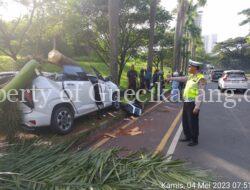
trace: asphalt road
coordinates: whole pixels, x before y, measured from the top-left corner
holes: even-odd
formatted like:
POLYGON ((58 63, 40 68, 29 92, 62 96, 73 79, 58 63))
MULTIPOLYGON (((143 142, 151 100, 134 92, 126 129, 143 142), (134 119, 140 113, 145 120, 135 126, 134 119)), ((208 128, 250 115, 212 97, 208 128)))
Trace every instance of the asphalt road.
MULTIPOLYGON (((244 99, 243 95, 239 93, 234 95, 228 99, 231 102, 236 101, 236 106, 233 108, 225 108, 226 99, 225 94, 218 95, 220 96, 223 102, 203 103, 200 115, 200 128, 199 145, 195 147, 188 147, 186 143, 178 142, 173 155, 173 158, 189 160, 192 166, 208 169, 218 176, 221 181, 239 182, 250 182, 250 108, 250 93, 245 97, 249 99, 249 103, 244 99)), ((217 83, 210 83, 207 87, 207 96, 209 89, 217 89, 217 83)), ((232 106, 232 102, 226 105, 232 106)), ((214 98, 217 95, 213 95, 214 98)))
MULTIPOLYGON (((115 133, 115 137, 99 145, 104 148, 117 147, 124 148, 129 151, 145 150, 150 152, 154 152, 161 148, 163 155, 172 154, 173 159, 187 160, 191 167, 196 167, 209 170, 217 177, 218 181, 225 182, 249 182, 247 189, 250 189, 250 113, 250 104, 244 99, 250 99, 250 90, 246 97, 241 93, 227 95, 224 93, 214 93, 209 97, 209 90, 218 88, 216 83, 208 83, 207 88, 206 100, 213 98, 214 102, 205 102, 202 106, 200 116, 200 128, 199 145, 194 147, 190 147, 185 143, 178 142, 181 132, 181 122, 174 122, 179 115, 182 104, 165 103, 160 105, 155 109, 146 115, 141 117, 127 129, 140 128, 142 134, 133 136, 122 132, 115 133), (171 107, 171 111, 162 112, 165 106, 171 107), (231 108, 226 108, 225 106, 231 107, 235 101, 235 107, 231 108), (220 103, 214 101, 221 99, 220 103)), ((237 190, 242 188, 233 188, 237 190)))

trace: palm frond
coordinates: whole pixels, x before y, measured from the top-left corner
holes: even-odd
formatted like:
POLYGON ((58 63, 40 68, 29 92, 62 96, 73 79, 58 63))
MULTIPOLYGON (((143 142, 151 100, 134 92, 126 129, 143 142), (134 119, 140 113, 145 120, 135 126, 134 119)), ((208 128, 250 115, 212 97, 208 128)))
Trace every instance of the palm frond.
POLYGON ((208 182, 212 181, 211 175, 205 171, 201 170, 194 170, 187 167, 185 162, 179 160, 169 161, 163 156, 155 156, 138 153, 132 154, 125 157, 119 157, 119 149, 87 151, 64 151, 68 146, 67 144, 54 146, 42 145, 37 141, 30 144, 25 143, 9 147, 0 159, 0 186, 7 190, 12 189, 92 189, 164 189, 163 184, 170 183, 182 184, 186 186, 188 182, 208 182))

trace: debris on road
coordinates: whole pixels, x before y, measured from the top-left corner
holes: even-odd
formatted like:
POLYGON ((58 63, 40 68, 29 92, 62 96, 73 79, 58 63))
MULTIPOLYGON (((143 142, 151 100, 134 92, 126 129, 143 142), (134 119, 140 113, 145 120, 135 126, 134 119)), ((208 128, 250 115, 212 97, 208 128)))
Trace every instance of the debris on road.
POLYGON ((151 189, 162 189, 163 183, 181 184, 186 189, 188 181, 192 184, 197 183, 207 183, 212 181, 210 176, 206 171, 187 168, 184 161, 169 161, 163 156, 158 155, 154 157, 140 152, 121 157, 119 155, 120 151, 116 149, 84 151, 79 150, 72 151, 73 142, 60 145, 56 145, 40 144, 36 142, 33 144, 27 143, 14 145, 7 147, 5 152, 0 158, 0 181, 2 189, 31 189, 118 189, 132 189, 136 190, 151 189), (163 182, 159 184, 159 178, 163 182))
POLYGON ((114 134, 108 133, 106 133, 105 132, 104 137, 117 138, 114 134))
POLYGON ((127 114, 138 117, 142 115, 142 108, 138 103, 132 102, 128 102, 130 103, 122 104, 122 108, 126 113, 127 111, 127 114))
POLYGON ((130 119, 135 120, 136 120, 136 118, 132 116, 131 115, 130 119))
POLYGON ((112 116, 113 117, 117 117, 115 115, 109 112, 108 111, 108 115, 112 116))
POLYGON ((143 134, 143 131, 138 127, 134 127, 136 128, 128 129, 121 129, 119 133, 123 135, 125 135, 134 136, 143 134))

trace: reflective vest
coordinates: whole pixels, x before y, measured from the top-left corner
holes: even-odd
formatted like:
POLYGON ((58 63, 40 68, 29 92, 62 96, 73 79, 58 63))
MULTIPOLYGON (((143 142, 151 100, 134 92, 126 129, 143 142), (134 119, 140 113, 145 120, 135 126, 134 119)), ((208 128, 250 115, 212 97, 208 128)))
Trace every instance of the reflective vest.
POLYGON ((200 80, 200 79, 204 78, 204 75, 200 73, 196 74, 198 75, 189 75, 188 78, 187 82, 185 87, 183 96, 185 100, 193 100, 193 102, 198 95, 199 93, 199 84, 198 84, 200 80))

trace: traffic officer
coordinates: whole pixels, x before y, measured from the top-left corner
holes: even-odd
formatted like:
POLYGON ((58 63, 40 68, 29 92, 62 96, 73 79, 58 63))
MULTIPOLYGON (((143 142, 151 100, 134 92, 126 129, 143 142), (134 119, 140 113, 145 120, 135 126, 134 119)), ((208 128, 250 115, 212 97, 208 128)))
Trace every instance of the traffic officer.
POLYGON ((189 76, 175 77, 171 77, 166 80, 170 81, 168 80, 174 80, 182 82, 186 82, 186 84, 183 95, 184 102, 183 109, 182 122, 185 138, 184 138, 179 141, 184 142, 189 142, 188 146, 194 146, 198 144, 199 128, 199 116, 200 106, 204 96, 205 91, 206 81, 204 76, 201 72, 202 64, 191 60, 189 60, 188 75, 189 76))

